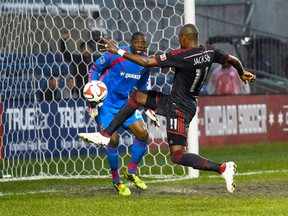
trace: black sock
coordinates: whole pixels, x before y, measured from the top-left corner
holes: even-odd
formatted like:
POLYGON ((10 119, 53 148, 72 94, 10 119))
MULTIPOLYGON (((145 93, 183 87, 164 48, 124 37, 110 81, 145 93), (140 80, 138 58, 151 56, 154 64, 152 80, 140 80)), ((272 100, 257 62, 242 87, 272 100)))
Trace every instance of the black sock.
POLYGON ((188 153, 184 151, 176 151, 171 154, 172 161, 177 164, 191 167, 194 169, 210 171, 214 171, 220 173, 220 168, 221 164, 217 163, 202 157, 199 155, 191 153, 188 153))

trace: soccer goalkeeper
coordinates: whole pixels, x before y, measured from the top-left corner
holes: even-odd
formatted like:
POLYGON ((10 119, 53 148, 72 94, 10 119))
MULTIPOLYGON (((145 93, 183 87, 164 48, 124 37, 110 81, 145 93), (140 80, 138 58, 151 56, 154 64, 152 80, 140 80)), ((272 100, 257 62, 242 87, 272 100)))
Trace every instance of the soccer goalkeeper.
MULTIPOLYGON (((119 55, 108 52, 106 52, 99 58, 98 58, 92 66, 89 72, 89 81, 94 80, 100 80, 106 84, 108 91, 107 97, 101 105, 90 104, 90 115, 92 118, 96 117, 96 121, 101 129, 105 129, 109 125, 113 118, 125 104, 128 100, 128 94, 135 88, 143 91, 147 91, 148 80, 150 73, 150 68, 143 67, 126 59, 119 55)), ((143 190, 147 190, 147 187, 136 174, 137 166, 147 149, 147 145, 148 133, 141 114, 138 110, 134 110, 130 117, 120 123, 124 128, 128 129, 134 134, 135 138, 132 145, 132 153, 131 160, 126 171, 124 173, 124 177, 133 182, 135 186, 143 190)), ((118 151, 119 135, 117 131, 114 131, 111 135, 106 151, 113 179, 113 184, 119 195, 130 195, 131 193, 130 189, 124 184, 118 170, 118 159, 119 155, 118 151)), ((147 45, 147 41, 145 35, 140 32, 135 32, 132 36, 130 43, 130 46, 124 46, 120 47, 127 52, 142 56, 147 56, 145 52, 147 45)), ((153 111, 147 110, 146 112, 148 116, 154 119, 157 124, 159 124, 153 111)))
POLYGON ((171 159, 176 164, 188 166, 201 170, 218 172, 225 179, 227 190, 232 193, 235 189, 234 177, 236 166, 234 162, 220 163, 215 162, 196 154, 186 152, 185 149, 187 141, 187 136, 189 124, 194 116, 196 111, 198 95, 213 62, 221 64, 229 63, 237 70, 240 77, 245 83, 248 81, 253 82, 256 78, 255 74, 245 71, 240 61, 235 57, 228 54, 212 45, 200 45, 198 42, 199 32, 197 27, 192 24, 187 24, 180 29, 179 36, 179 41, 181 48, 170 52, 152 57, 144 57, 131 54, 119 48, 111 41, 104 40, 106 49, 112 53, 117 53, 127 59, 146 67, 150 67, 154 66, 161 67, 175 67, 175 73, 173 87, 169 95, 156 91, 146 91, 136 90, 126 104, 114 118, 109 126, 104 130, 99 133, 79 134, 80 137, 84 138, 89 136, 89 142, 106 145, 109 141, 110 137, 123 121, 129 117, 140 105, 156 110, 156 113, 166 117, 167 121, 166 131, 170 150, 171 159))

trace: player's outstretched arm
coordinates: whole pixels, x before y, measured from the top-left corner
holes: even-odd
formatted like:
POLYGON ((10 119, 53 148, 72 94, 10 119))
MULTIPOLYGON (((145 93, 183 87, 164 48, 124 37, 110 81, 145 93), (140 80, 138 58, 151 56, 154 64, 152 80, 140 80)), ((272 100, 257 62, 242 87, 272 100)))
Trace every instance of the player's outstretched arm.
POLYGON ((248 71, 245 71, 242 65, 242 64, 239 59, 231 55, 230 56, 230 57, 227 63, 231 64, 238 72, 239 75, 241 79, 244 83, 250 82, 254 82, 256 79, 256 75, 255 75, 252 73, 248 71))
POLYGON ((105 44, 101 43, 97 43, 100 45, 104 47, 106 47, 100 50, 101 51, 109 51, 109 52, 114 54, 118 54, 127 59, 145 67, 149 67, 158 66, 158 64, 155 58, 153 57, 146 57, 134 54, 129 53, 121 49, 111 40, 107 40, 103 38, 102 39, 105 44))

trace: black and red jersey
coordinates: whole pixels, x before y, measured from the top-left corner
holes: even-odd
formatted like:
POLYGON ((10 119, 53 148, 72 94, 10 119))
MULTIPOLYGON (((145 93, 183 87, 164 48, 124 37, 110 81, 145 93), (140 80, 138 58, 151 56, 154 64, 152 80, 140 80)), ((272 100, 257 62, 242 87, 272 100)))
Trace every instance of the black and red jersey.
POLYGON ((212 63, 224 64, 228 59, 230 55, 218 49, 212 45, 201 45, 196 48, 180 49, 174 50, 168 53, 155 56, 160 68, 171 67, 175 67, 175 72, 173 86, 171 92, 171 102, 175 103, 179 106, 185 108, 189 108, 191 104, 188 102, 194 103, 198 96, 202 86, 204 83, 212 63))

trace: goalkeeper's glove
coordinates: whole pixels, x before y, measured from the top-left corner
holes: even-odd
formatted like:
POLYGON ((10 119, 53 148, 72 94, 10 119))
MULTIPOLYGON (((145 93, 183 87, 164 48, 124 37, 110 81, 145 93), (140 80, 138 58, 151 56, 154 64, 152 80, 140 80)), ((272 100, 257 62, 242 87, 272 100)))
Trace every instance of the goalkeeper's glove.
POLYGON ((145 112, 148 117, 152 120, 155 126, 160 127, 160 121, 158 120, 154 111, 150 109, 147 109, 145 112))
POLYGON ((98 114, 98 107, 102 106, 103 104, 102 102, 98 103, 94 102, 89 102, 89 114, 91 118, 95 118, 98 114))

